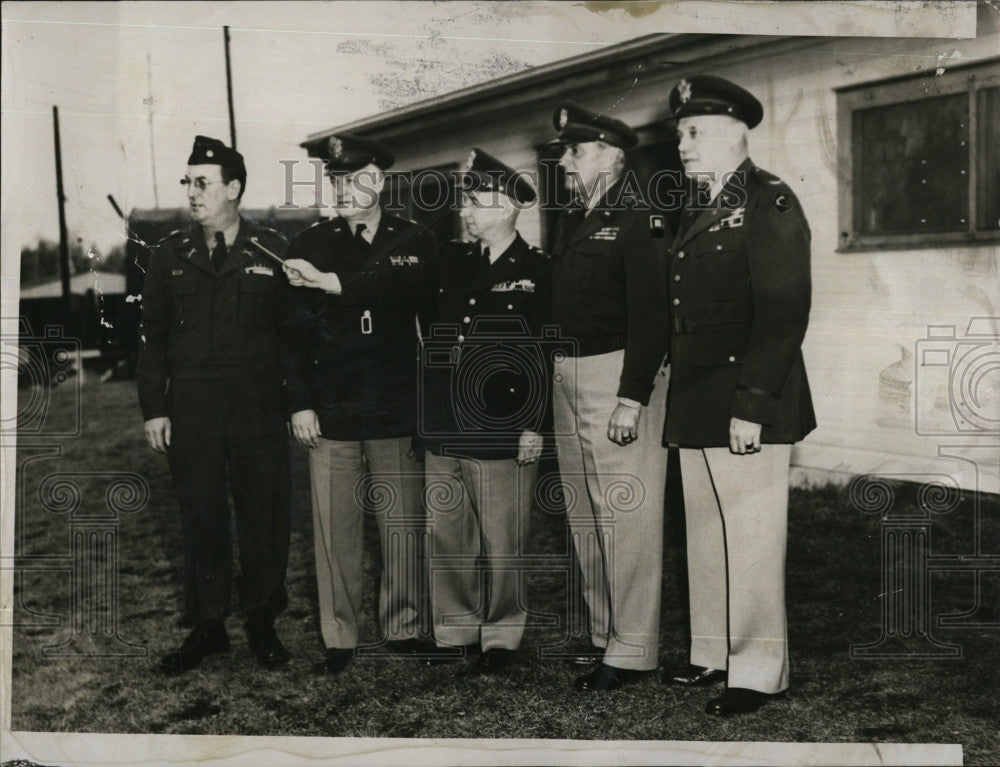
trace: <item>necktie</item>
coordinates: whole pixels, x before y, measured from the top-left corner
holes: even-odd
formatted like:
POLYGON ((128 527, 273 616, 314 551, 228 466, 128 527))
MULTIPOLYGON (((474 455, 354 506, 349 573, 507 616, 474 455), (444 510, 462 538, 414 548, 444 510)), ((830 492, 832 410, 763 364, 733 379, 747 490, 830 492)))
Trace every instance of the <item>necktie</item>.
POLYGON ((482 267, 484 270, 490 268, 490 251, 489 247, 482 247, 482 267))
POLYGON ((363 237, 363 233, 368 227, 364 224, 357 224, 355 228, 354 236, 358 242, 364 245, 369 245, 368 241, 363 237))
POLYGON ((211 262, 216 271, 220 269, 228 253, 224 233, 218 230, 215 234, 215 240, 216 244, 211 253, 211 262))

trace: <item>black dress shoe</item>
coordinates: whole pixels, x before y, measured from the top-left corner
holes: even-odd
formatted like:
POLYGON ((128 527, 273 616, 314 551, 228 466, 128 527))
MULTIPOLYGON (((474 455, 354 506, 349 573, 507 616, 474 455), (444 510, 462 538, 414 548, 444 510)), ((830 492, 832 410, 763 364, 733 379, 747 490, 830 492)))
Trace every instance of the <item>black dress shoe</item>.
POLYGON ((510 649, 502 648, 491 648, 484 651, 480 656, 476 665, 477 671, 481 674, 493 674, 502 672, 509 668, 513 663, 515 659, 515 651, 510 649))
POLYGON ((706 713, 723 717, 749 713, 757 710, 767 703, 770 699, 783 696, 783 693, 771 694, 744 688, 727 688, 722 695, 709 701, 706 707, 706 713))
POLYGON ((580 690, 602 692, 617 689, 633 679, 641 673, 633 670, 618 668, 601 663, 598 668, 585 675, 578 677, 574 682, 574 686, 580 690))
POLYGON ((187 637, 179 650, 167 654, 160 660, 160 667, 163 672, 169 675, 178 675, 199 666, 203 658, 211 654, 226 652, 230 649, 229 639, 222 620, 216 620, 202 623, 196 626, 187 637))
POLYGON ((354 648, 329 648, 324 651, 323 659, 313 664, 313 671, 318 674, 327 674, 331 675, 340 673, 347 667, 355 655, 354 648))
POLYGON ((184 611, 178 618, 176 622, 176 626, 182 628, 190 628, 196 625, 197 621, 195 612, 191 611, 192 612, 184 611))
POLYGON ((268 615, 261 613, 255 613, 248 617, 246 627, 250 652, 256 659, 260 665, 266 668, 274 668, 288 662, 290 654, 280 641, 275 631, 272 618, 268 615))
POLYGON ((674 684, 685 686, 705 686, 726 680, 726 674, 725 670, 711 669, 694 665, 690 665, 682 671, 672 673, 664 670, 661 677, 662 682, 667 685, 674 684))
POLYGON ((480 652, 480 647, 478 643, 472 643, 467 645, 457 646, 440 646, 433 648, 429 657, 424 660, 425 665, 440 665, 454 663, 473 656, 480 652))

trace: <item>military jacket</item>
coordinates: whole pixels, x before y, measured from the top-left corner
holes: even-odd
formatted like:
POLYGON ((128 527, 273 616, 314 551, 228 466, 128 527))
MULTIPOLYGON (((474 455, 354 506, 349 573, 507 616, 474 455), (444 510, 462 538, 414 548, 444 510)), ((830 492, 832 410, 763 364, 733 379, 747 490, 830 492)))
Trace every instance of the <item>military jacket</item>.
POLYGON ((670 236, 664 216, 618 183, 612 186, 588 215, 582 208, 572 207, 561 213, 553 255, 553 284, 552 320, 575 347, 574 355, 587 356, 625 349, 624 361, 617 395, 647 404, 657 374, 667 350, 669 333, 668 313, 665 303, 666 252, 670 236))
POLYGON ((669 288, 672 329, 671 374, 664 442, 693 447, 728 447, 730 418, 734 417, 762 424, 762 443, 790 443, 800 440, 816 425, 801 349, 810 311, 810 230, 798 200, 786 184, 747 159, 718 195, 712 208, 701 211, 686 210, 680 230, 670 249, 669 288))
POLYGON ((142 317, 137 374, 139 400, 145 420, 169 415, 167 394, 169 381, 187 379, 241 379, 275 384, 275 397, 279 396, 279 316, 289 285, 276 258, 283 258, 287 243, 279 233, 241 217, 237 236, 218 272, 212 264, 209 249, 199 224, 173 232, 152 248, 142 294, 142 317))
POLYGON ((436 301, 432 324, 424 335, 421 358, 421 413, 418 444, 441 455, 497 460, 516 457, 521 431, 528 430, 540 433, 549 428, 552 355, 560 346, 554 327, 548 325, 551 287, 549 255, 529 245, 518 234, 510 246, 489 265, 478 242, 452 241, 443 246, 436 270, 436 301))
POLYGON ((420 224, 383 213, 371 245, 356 240, 346 221, 338 217, 315 224, 298 235, 289 246, 288 257, 305 259, 324 272, 336 272, 343 288, 339 296, 308 288, 293 288, 283 325, 286 341, 282 367, 289 394, 289 411, 316 410, 323 438, 339 440, 381 439, 413 435, 416 422, 418 339, 417 314, 427 307, 430 291, 426 268, 437 247, 433 235, 420 224))

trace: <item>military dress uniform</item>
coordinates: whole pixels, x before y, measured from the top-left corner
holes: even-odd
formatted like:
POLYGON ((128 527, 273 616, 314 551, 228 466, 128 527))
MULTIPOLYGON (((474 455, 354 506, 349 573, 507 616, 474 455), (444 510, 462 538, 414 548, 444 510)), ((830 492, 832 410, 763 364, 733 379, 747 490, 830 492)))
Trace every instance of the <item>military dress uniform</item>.
MULTIPOLYGON (((663 509, 667 453, 660 448, 668 376, 663 365, 668 343, 664 254, 669 240, 664 217, 633 193, 623 189, 621 180, 612 185, 589 213, 578 204, 561 213, 553 255, 553 290, 552 319, 572 346, 571 353, 555 365, 553 400, 554 426, 561 480, 569 489, 567 515, 582 575, 592 645, 604 649, 604 665, 631 671, 652 670, 658 665, 663 509), (621 397, 643 405, 636 441, 622 447, 607 437, 608 422, 621 397)), ((635 143, 634 133, 621 122, 582 113, 572 105, 556 110, 555 122, 563 141, 618 141, 625 149, 635 143)))
POLYGON ((375 514, 382 544, 383 564, 378 611, 380 630, 390 642, 416 638, 420 631, 421 569, 418 555, 424 518, 421 502, 423 471, 412 446, 417 408, 418 311, 427 299, 426 263, 436 247, 433 235, 421 225, 383 212, 371 243, 357 236, 340 216, 316 224, 299 234, 289 246, 289 258, 305 259, 322 272, 336 272, 343 287, 339 296, 304 288, 293 289, 285 324, 287 354, 283 366, 288 385, 290 412, 312 409, 317 413, 321 436, 320 445, 309 452, 321 632, 326 649, 351 650, 357 645, 362 604, 363 521, 365 510, 375 514))
MULTIPOLYGON (((710 208, 685 211, 682 227, 672 244, 669 271, 671 324, 671 379, 663 444, 679 444, 686 514, 692 640, 691 665, 727 672, 728 687, 774 695, 788 686, 788 657, 784 586, 788 479, 791 444, 805 437, 816 425, 801 349, 810 307, 810 230, 797 198, 784 182, 745 159, 721 190, 710 208), (733 417, 762 425, 760 451, 743 455, 730 452, 730 422, 733 417)), ((740 88, 716 77, 684 80, 670 95, 674 115, 728 113, 752 127, 760 120, 760 102, 740 88)))
POLYGON ((229 612, 232 560, 230 522, 226 486, 227 469, 232 489, 240 564, 240 597, 245 611, 265 610, 273 619, 288 603, 284 583, 289 543, 289 505, 290 487, 286 422, 279 369, 279 315, 288 287, 280 266, 270 255, 281 257, 287 245, 279 233, 241 217, 237 236, 217 270, 199 225, 176 231, 152 248, 142 298, 142 322, 137 377, 139 399, 145 420, 166 416, 172 420, 168 457, 181 507, 185 546, 193 565, 198 594, 196 624, 223 618, 229 612))
POLYGON ((426 452, 426 492, 429 516, 431 601, 435 642, 440 646, 480 645, 484 652, 495 648, 514 651, 520 644, 527 617, 519 559, 527 553, 531 504, 538 464, 517 465, 519 438, 523 429, 541 434, 547 423, 553 341, 544 338, 543 327, 548 315, 550 278, 549 256, 517 237, 490 265, 479 243, 450 242, 441 249, 435 321, 423 348, 420 444, 426 452))

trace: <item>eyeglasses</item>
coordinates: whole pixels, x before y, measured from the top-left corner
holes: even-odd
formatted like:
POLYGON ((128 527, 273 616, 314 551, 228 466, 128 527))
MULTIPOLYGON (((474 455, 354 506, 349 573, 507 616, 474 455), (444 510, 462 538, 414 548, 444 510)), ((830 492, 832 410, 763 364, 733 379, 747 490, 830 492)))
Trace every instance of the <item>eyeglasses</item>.
POLYGON ((221 180, 207 180, 203 177, 199 177, 192 179, 188 177, 185 177, 179 180, 182 186, 189 187, 193 186, 197 191, 202 192, 206 191, 207 187, 212 184, 221 183, 226 183, 221 180))

